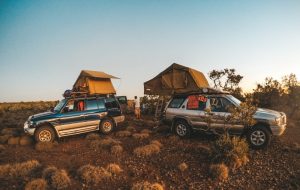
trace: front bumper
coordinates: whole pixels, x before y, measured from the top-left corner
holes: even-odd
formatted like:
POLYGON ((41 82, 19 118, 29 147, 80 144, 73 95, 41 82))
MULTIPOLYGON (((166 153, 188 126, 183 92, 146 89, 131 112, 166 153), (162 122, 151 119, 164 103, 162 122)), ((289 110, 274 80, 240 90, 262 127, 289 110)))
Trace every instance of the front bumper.
POLYGON ((287 124, 281 124, 283 125, 275 126, 270 126, 272 133, 274 136, 279 136, 283 134, 286 129, 287 124))
POLYGON ((34 135, 35 129, 36 128, 30 128, 28 123, 27 120, 24 124, 24 131, 25 133, 30 135, 34 135))

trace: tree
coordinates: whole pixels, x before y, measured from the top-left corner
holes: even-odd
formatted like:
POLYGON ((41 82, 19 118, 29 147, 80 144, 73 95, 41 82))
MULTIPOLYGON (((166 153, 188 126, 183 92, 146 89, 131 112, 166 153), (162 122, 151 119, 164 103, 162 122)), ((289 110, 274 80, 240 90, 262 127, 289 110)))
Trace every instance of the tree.
POLYGON ((243 99, 242 93, 242 89, 239 86, 239 84, 243 78, 244 77, 240 75, 235 73, 235 69, 226 69, 228 68, 221 70, 213 70, 210 72, 209 73, 209 78, 213 81, 214 85, 214 88, 219 88, 232 94, 238 98, 241 99, 243 99))

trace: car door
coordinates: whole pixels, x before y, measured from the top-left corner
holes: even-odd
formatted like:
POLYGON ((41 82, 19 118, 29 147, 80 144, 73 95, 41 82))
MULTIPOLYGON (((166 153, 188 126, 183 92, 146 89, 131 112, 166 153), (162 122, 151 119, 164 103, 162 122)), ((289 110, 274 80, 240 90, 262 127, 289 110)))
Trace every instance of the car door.
POLYGON ((102 116, 105 111, 105 108, 103 99, 88 99, 86 100, 85 101, 85 123, 86 121, 85 127, 87 128, 91 128, 91 130, 96 130, 99 128, 99 124, 102 116))
POLYGON ((207 124, 205 111, 204 111, 206 107, 207 99, 205 96, 201 95, 192 95, 188 96, 186 101, 184 105, 186 107, 185 111, 185 115, 189 118, 190 123, 194 129, 207 129, 207 124))
POLYGON ((55 127, 57 131, 59 136, 65 136, 73 134, 76 134, 78 130, 79 129, 85 125, 84 121, 85 119, 85 113, 83 108, 84 107, 80 108, 81 103, 83 103, 83 100, 76 100, 70 99, 61 111, 61 113, 57 121, 58 125, 55 127))

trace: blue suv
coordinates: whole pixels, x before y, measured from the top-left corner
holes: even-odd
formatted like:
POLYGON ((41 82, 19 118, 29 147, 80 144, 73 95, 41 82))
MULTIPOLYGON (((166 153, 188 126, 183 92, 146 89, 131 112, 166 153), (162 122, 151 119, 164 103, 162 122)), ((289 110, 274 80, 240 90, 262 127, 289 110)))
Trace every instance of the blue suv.
POLYGON ((29 134, 35 137, 36 142, 52 142, 56 138, 95 131, 99 131, 105 134, 109 134, 113 129, 117 125, 125 120, 125 118, 121 110, 120 105, 118 101, 115 97, 72 97, 66 98, 60 101, 51 111, 38 114, 30 116, 24 125, 24 131, 29 134))

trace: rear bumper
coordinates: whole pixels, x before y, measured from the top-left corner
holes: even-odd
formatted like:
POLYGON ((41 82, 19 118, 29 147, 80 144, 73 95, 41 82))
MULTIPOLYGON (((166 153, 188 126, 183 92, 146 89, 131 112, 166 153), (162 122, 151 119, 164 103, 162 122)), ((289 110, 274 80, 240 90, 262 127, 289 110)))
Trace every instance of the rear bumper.
POLYGON ((29 128, 29 126, 27 120, 24 124, 24 131, 25 133, 30 135, 34 135, 35 129, 36 128, 29 128))

